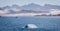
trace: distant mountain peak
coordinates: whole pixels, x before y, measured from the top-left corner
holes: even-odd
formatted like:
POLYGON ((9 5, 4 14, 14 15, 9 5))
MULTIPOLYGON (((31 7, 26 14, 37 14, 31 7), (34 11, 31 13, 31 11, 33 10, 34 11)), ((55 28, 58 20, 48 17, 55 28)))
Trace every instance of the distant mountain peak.
POLYGON ((34 3, 31 3, 27 5, 36 6, 41 6, 39 5, 34 3))
POLYGON ((28 9, 29 10, 36 9, 42 7, 39 5, 34 3, 30 3, 30 4, 22 6, 23 9, 28 9))
POLYGON ((15 4, 11 6, 13 7, 11 8, 20 8, 20 6, 15 4))
POLYGON ((30 5, 38 5, 35 3, 30 3, 30 5))

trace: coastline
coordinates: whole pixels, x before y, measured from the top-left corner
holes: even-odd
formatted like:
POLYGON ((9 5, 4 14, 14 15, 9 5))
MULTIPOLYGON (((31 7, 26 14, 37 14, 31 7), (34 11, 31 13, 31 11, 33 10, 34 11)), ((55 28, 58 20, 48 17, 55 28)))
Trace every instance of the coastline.
POLYGON ((44 15, 38 14, 2 14, 4 15, 0 15, 0 17, 15 17, 24 16, 22 17, 27 16, 33 17, 36 16, 55 16, 56 18, 56 16, 60 17, 60 15, 48 15, 42 14, 44 15))

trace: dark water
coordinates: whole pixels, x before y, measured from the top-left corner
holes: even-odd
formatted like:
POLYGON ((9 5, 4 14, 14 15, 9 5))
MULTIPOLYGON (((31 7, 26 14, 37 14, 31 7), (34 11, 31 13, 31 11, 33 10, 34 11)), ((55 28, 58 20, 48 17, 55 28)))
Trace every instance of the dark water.
POLYGON ((30 17, 24 16, 26 17, 0 17, 0 31, 60 31, 60 16, 40 16, 30 17), (35 24, 40 28, 35 29, 31 29, 21 28, 27 24, 32 24, 30 23, 35 24))

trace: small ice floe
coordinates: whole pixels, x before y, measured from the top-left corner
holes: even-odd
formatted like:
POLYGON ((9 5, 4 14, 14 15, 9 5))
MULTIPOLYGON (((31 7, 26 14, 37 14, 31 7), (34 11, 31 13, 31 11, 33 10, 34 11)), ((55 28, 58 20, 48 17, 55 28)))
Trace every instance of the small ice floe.
POLYGON ((34 28, 38 28, 39 27, 34 24, 28 24, 26 25, 22 28, 34 29, 34 28))

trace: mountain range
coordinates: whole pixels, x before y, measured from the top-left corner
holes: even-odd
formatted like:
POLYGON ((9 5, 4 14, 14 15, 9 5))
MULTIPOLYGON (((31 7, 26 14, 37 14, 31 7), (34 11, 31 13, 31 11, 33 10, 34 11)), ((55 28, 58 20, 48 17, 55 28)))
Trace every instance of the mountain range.
POLYGON ((52 9, 59 9, 60 11, 60 6, 56 5, 46 4, 43 6, 33 3, 30 4, 22 6, 16 5, 17 4, 10 6, 0 7, 0 10, 7 10, 11 12, 11 13, 15 13, 26 12, 24 13, 29 12, 34 12, 47 11, 47 12, 50 11, 52 9))

